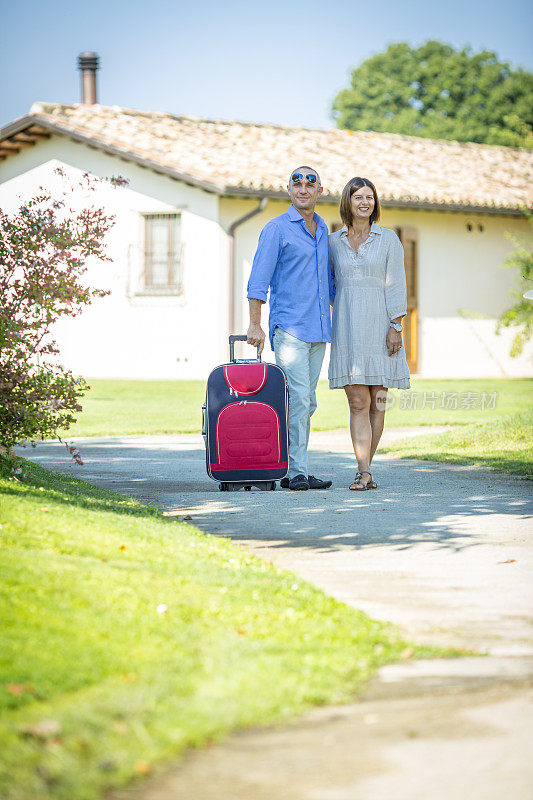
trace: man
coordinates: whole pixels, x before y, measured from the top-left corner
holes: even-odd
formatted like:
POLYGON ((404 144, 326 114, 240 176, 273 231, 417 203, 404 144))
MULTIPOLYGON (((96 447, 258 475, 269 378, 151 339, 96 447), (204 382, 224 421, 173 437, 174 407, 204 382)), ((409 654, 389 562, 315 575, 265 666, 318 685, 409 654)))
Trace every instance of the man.
POLYGON ((289 389, 289 474, 280 484, 293 490, 328 489, 332 483, 309 475, 307 450, 310 430, 310 419, 317 407, 316 388, 327 342, 331 341, 329 286, 330 278, 328 240, 328 230, 324 220, 313 211, 322 190, 319 174, 312 167, 300 166, 291 173, 287 188, 292 203, 287 212, 271 220, 261 232, 248 284, 250 319, 246 342, 264 350, 265 334, 261 327, 261 306, 266 300, 270 288, 269 338, 278 364, 286 372, 289 389))

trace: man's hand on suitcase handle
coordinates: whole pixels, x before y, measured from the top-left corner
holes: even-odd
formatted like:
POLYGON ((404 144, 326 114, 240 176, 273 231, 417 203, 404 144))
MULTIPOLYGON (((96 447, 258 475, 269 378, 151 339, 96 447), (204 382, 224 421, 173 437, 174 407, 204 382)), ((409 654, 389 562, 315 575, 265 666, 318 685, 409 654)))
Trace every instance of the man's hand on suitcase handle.
POLYGON ((258 356, 260 357, 264 348, 265 338, 265 334, 261 327, 261 312, 263 303, 261 300, 254 298, 250 298, 249 303, 250 321, 247 333, 247 343, 258 348, 258 356))
POLYGON ((247 343, 258 348, 258 354, 261 355, 263 351, 266 337, 264 332, 259 324, 254 323, 250 323, 247 333, 247 343))

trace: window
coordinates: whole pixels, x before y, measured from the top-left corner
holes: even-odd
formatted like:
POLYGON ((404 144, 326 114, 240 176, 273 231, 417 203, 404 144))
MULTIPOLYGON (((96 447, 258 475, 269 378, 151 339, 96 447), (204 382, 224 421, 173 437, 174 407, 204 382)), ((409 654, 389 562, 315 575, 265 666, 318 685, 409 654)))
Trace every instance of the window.
POLYGON ((145 234, 144 265, 142 287, 142 292, 148 294, 159 294, 163 295, 183 293, 182 270, 181 220, 179 214, 151 214, 145 216, 145 234))

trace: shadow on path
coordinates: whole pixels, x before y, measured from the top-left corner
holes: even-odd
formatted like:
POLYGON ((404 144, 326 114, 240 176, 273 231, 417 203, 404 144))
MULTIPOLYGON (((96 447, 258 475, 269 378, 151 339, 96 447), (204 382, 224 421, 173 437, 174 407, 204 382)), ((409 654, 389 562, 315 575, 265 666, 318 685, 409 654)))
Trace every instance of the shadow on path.
MULTIPOLYGON (((177 441, 128 438, 123 439, 83 441, 81 448, 85 465, 80 468, 64 456, 60 444, 46 443, 20 452, 36 463, 160 507, 173 514, 191 515, 195 524, 203 530, 239 540, 268 540, 273 547, 306 547, 324 551, 383 547, 401 550, 425 543, 455 551, 481 544, 472 533, 472 518, 505 528, 512 524, 532 518, 531 484, 513 476, 504 476, 485 469, 375 457, 374 474, 379 486, 378 490, 359 493, 346 489, 354 475, 354 459, 350 454, 315 451, 310 454, 314 474, 333 479, 333 487, 325 491, 291 492, 287 490, 222 493, 205 472, 205 452, 197 446, 197 437, 182 437, 177 441)), ((83 492, 72 498, 83 504, 83 492)))

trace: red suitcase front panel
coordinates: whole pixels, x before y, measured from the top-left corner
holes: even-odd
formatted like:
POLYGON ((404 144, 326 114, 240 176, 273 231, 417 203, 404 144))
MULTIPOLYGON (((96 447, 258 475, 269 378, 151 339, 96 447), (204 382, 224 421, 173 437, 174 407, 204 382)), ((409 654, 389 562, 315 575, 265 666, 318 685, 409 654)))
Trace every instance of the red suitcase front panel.
POLYGON ((269 404, 256 401, 247 401, 229 405, 222 409, 217 419, 217 464, 211 464, 212 470, 229 470, 278 469, 281 465, 280 421, 276 412, 269 404))

